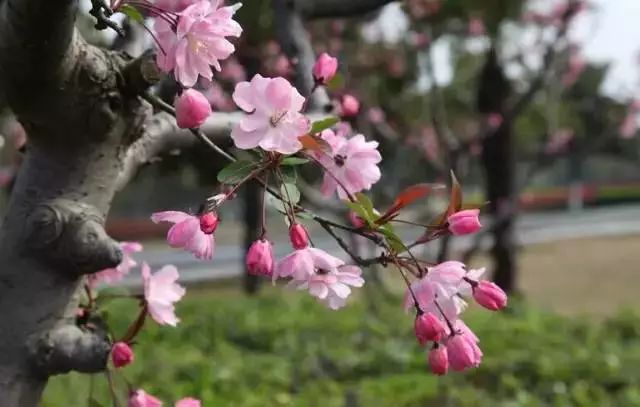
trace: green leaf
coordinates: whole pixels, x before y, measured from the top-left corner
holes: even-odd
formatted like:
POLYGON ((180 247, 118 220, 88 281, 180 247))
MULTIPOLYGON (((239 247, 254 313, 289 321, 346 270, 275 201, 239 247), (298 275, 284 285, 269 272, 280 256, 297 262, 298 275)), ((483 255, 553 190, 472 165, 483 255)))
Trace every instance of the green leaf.
POLYGON ((296 186, 295 184, 289 183, 285 183, 281 185, 281 194, 283 198, 287 198, 290 199, 290 200, 293 205, 297 204, 300 200, 300 192, 296 186))
POLYGON ((284 215, 286 215, 288 209, 286 209, 283 202, 275 197, 271 195, 268 195, 266 199, 266 204, 280 213, 284 215))
POLYGON ((375 220, 378 216, 371 200, 368 196, 363 193, 359 192, 355 196, 357 200, 361 205, 368 215, 368 219, 375 220))
POLYGON ((281 168, 282 180, 283 183, 295 184, 297 180, 297 172, 294 166, 286 166, 281 168))
POLYGON ((391 224, 385 224, 377 230, 384 235, 387 242, 392 249, 397 253, 401 253, 405 251, 405 246, 400 237, 396 234, 394 229, 391 224))
POLYGON ((219 182, 232 185, 240 182, 250 174, 257 166, 257 162, 240 160, 230 164, 224 168, 218 173, 217 178, 219 182))
POLYGON ((91 407, 103 407, 103 406, 99 401, 92 397, 89 400, 88 406, 91 407))
POLYGON ((360 202, 356 202, 344 201, 347 206, 370 226, 373 225, 374 220, 360 202))
POLYGON ((309 162, 309 160, 304 158, 292 156, 291 157, 287 157, 282 160, 281 165, 286 166, 294 166, 301 165, 305 164, 309 162))
POLYGON ((127 16, 131 19, 141 24, 144 24, 144 17, 141 12, 131 5, 125 4, 125 5, 120 6, 119 11, 127 16))
POLYGON ((314 122, 313 121, 312 127, 310 131, 311 134, 314 134, 319 133, 334 126, 335 125, 341 121, 338 117, 333 116, 314 122))

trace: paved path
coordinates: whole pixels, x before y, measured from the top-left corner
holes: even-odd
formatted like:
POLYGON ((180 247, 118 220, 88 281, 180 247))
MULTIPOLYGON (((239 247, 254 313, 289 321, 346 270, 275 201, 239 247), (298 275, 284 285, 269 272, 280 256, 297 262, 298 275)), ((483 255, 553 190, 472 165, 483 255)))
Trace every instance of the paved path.
MULTIPOLYGON (((640 205, 629 205, 590 209, 575 213, 571 213, 559 211, 524 215, 519 218, 516 228, 517 239, 520 244, 527 245, 575 238, 613 236, 640 234, 640 205)), ((154 270, 165 264, 172 264, 178 267, 181 272, 181 282, 192 283, 238 277, 243 271, 243 249, 237 245, 218 244, 214 260, 209 262, 200 262, 185 252, 165 246, 150 248, 135 258, 146 260, 154 270)), ((347 258, 333 239, 327 237, 313 239, 317 246, 346 259, 347 258)), ((454 238, 453 246, 454 250, 462 250, 472 245, 473 237, 454 238)), ((276 242, 275 249, 277 257, 281 257, 291 250, 283 235, 280 241, 276 242)), ((138 273, 134 271, 125 280, 125 285, 138 285, 139 279, 138 273)), ((401 230, 400 234, 409 238, 419 232, 412 230, 401 230)), ((492 238, 485 237, 482 242, 483 247, 489 247, 492 238)))

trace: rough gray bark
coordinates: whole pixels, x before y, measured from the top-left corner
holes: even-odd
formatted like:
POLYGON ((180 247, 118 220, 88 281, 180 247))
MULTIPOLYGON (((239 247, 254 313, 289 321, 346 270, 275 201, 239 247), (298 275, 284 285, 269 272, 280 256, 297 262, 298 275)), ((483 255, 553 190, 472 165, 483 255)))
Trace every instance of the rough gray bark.
POLYGON ((35 407, 49 376, 70 371, 95 372, 105 369, 109 348, 105 333, 98 329, 91 330, 75 326, 75 314, 84 275, 119 264, 122 255, 116 242, 106 235, 103 225, 118 184, 130 146, 140 137, 145 137, 144 124, 150 113, 148 106, 138 95, 148 85, 142 76, 144 64, 119 54, 89 46, 74 30, 76 0, 0 0, 0 84, 8 104, 28 132, 29 144, 0 233, 0 406, 35 407))

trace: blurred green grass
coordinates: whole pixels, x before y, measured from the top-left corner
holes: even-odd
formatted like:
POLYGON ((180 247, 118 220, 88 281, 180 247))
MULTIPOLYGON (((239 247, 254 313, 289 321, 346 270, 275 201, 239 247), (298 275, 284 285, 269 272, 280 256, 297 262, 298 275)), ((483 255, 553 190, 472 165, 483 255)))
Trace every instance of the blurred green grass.
MULTIPOLYGON (((339 312, 330 311, 303 294, 285 294, 279 289, 268 289, 258 297, 247 298, 233 288, 208 288, 194 291, 177 307, 182 321, 178 328, 160 327, 151 322, 138 339, 135 363, 121 370, 133 387, 141 387, 164 400, 169 407, 176 399, 189 395, 201 398, 206 406, 533 406, 547 405, 568 406, 640 406, 640 316, 627 311, 604 321, 556 316, 515 302, 506 313, 492 313, 472 309, 467 314, 468 324, 478 333, 486 359, 480 368, 463 374, 455 373, 443 378, 432 376, 426 367, 425 351, 416 345, 411 330, 411 316, 402 312, 399 299, 384 297, 372 289, 339 312)), ((104 375, 88 376, 73 374, 52 379, 45 393, 43 406, 110 406, 104 375), (93 404, 88 403, 91 379, 95 395, 93 404)), ((109 306, 109 317, 116 332, 123 332, 135 315, 135 304, 120 301, 109 306)), ((126 393, 126 383, 119 376, 116 381, 122 394, 126 393)))

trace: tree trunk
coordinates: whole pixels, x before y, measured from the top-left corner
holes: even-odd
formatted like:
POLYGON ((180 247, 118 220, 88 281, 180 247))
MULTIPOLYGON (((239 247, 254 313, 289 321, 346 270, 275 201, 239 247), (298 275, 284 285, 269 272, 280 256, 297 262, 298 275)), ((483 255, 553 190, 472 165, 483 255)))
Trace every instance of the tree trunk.
MULTIPOLYGON (((151 83, 144 81, 141 60, 132 61, 124 55, 98 49, 87 44, 74 29, 76 2, 72 0, 0 0, 0 86, 9 105, 27 131, 29 140, 26 154, 0 232, 0 388, 0 407, 36 407, 49 375, 71 371, 91 372, 104 371, 110 347, 104 329, 76 326, 75 316, 85 275, 119 264, 122 256, 118 244, 106 235, 103 227, 115 190, 125 183, 122 172, 126 161, 133 157, 129 146, 146 134, 144 126, 149 110, 137 95, 151 83)), ((138 146, 133 158, 141 162, 146 145, 138 146)))
MULTIPOLYGON (((244 203, 244 245, 247 252, 252 243, 258 238, 261 231, 262 207, 262 187, 256 182, 250 182, 245 186, 244 203)), ((254 294, 258 292, 262 279, 258 276, 252 275, 245 268, 244 289, 247 294, 254 294)))
POLYGON ((499 63, 495 49, 491 49, 480 77, 478 97, 478 109, 481 114, 488 114, 497 113, 502 115, 504 119, 501 125, 494 131, 484 137, 483 142, 481 161, 485 174, 486 194, 493 221, 492 229, 494 244, 491 252, 494 263, 494 281, 507 292, 513 292, 516 288, 516 263, 514 237, 514 228, 516 212, 515 183, 516 170, 514 156, 511 118, 505 116, 505 106, 510 93, 509 84, 499 63))

